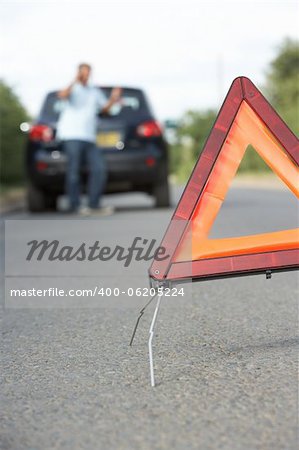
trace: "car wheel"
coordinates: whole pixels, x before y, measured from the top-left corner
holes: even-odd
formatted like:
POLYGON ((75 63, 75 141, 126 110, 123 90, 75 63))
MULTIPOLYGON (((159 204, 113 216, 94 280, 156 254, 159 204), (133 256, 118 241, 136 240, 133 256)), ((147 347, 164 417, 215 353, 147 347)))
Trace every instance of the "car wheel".
POLYGON ((155 205, 157 208, 168 207, 170 206, 170 192, 169 187, 168 180, 166 179, 153 187, 153 195, 155 198, 155 205))
POLYGON ((31 212, 41 212, 45 210, 46 208, 46 197, 45 193, 41 190, 37 188, 30 183, 27 188, 27 202, 28 210, 31 212))
POLYGON ((45 205, 46 209, 52 211, 56 211, 57 209, 57 196, 52 194, 48 194, 46 195, 45 196, 45 205))

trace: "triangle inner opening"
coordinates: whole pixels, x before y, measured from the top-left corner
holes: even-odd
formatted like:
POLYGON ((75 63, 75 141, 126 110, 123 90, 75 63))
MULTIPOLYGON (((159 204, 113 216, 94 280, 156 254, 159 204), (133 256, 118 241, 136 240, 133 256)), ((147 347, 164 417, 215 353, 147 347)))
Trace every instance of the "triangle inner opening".
POLYGON ((298 227, 298 221, 299 203, 297 198, 293 193, 266 164, 253 147, 250 144, 245 151, 244 157, 232 182, 218 214, 210 230, 208 237, 211 239, 220 238, 237 237, 277 231, 298 227), (255 169, 255 172, 248 172, 248 168, 255 169))

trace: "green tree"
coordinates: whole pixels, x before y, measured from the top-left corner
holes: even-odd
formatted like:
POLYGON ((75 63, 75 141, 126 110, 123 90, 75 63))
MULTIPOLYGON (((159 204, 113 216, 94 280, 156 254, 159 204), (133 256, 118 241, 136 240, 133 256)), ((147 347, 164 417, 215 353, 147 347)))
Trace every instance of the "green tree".
POLYGON ((282 117, 294 133, 299 133, 299 40, 285 39, 281 46, 279 48, 277 55, 270 64, 270 67, 267 74, 266 85, 266 89, 270 102, 277 111, 282 117))
MULTIPOLYGON (((270 64, 267 74, 265 87, 264 91, 269 101, 285 121, 295 134, 299 132, 299 43, 297 40, 285 39, 279 48, 276 56, 270 64)), ((179 181, 186 181, 192 170, 197 159, 203 148, 205 141, 209 134, 217 113, 213 110, 202 111, 190 110, 181 118, 176 134, 176 138, 174 143, 171 148, 171 172, 177 175, 179 181)), ((259 155, 249 146, 239 168, 239 172, 270 172, 270 170, 259 155)))
POLYGON ((186 112, 180 121, 177 129, 175 142, 171 148, 171 172, 176 174, 180 181, 186 181, 187 177, 189 176, 196 161, 203 148, 205 142, 210 132, 216 117, 216 112, 212 110, 201 111, 191 110, 186 112))
POLYGON ((1 185, 6 184, 15 184, 21 182, 23 179, 24 154, 25 136, 20 130, 20 124, 25 121, 29 120, 29 116, 16 94, 14 93, 12 88, 6 84, 3 80, 0 80, 0 181, 1 185))

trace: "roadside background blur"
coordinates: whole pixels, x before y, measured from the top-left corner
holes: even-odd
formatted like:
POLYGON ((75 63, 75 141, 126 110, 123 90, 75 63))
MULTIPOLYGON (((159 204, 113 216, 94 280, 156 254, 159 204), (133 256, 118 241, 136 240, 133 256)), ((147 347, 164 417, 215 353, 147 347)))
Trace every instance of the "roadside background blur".
MULTIPOLYGON (((25 134, 20 131, 20 123, 34 120, 46 92, 67 86, 74 77, 77 64, 83 60, 93 65, 93 81, 98 84, 138 86, 145 89, 161 122, 166 126, 166 135, 170 144, 171 175, 173 182, 182 183, 186 181, 203 146, 220 106, 233 79, 240 75, 248 76, 257 85, 295 133, 299 131, 298 111, 299 99, 299 86, 298 1, 216 1, 211 2, 193 1, 131 1, 121 2, 111 0, 99 3, 59 1, 55 2, 1 2, 1 58, 0 79, 1 150, 0 169, 1 194, 12 198, 21 192, 24 181, 23 159, 25 134)), ((245 173, 266 174, 268 169, 254 152, 248 152, 239 169, 245 173)))

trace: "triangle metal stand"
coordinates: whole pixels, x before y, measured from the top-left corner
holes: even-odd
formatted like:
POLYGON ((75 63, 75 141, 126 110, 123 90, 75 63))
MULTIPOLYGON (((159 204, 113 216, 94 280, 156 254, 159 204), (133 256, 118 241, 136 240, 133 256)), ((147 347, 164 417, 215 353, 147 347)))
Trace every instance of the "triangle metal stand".
POLYGON ((152 320, 149 332, 149 338, 148 342, 149 356, 150 371, 151 385, 153 388, 155 385, 155 381, 154 370, 153 359, 152 342, 154 335, 156 321, 158 314, 158 313, 160 306, 161 300, 163 293, 160 293, 158 296, 156 306, 152 320))
POLYGON ((148 348, 149 354, 150 376, 151 386, 154 387, 155 385, 155 378, 153 358, 153 352, 152 343, 154 336, 156 322, 163 294, 163 290, 159 290, 146 304, 141 310, 137 319, 130 342, 130 346, 132 346, 133 342, 140 320, 146 309, 157 296, 157 301, 150 327, 149 332, 148 348))

